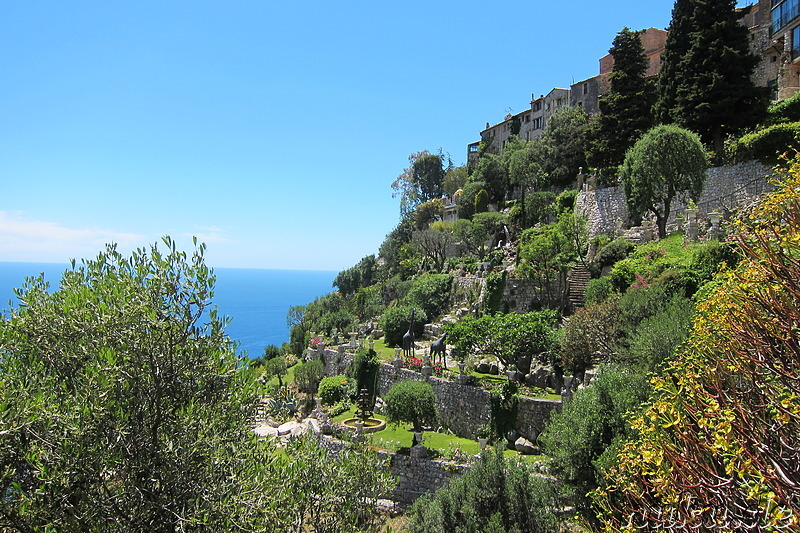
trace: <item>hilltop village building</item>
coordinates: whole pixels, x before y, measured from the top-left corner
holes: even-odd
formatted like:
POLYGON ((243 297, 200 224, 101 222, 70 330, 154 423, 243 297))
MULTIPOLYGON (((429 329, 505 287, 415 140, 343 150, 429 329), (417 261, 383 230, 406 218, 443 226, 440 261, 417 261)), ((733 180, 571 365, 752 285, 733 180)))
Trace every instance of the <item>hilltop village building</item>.
MULTIPOLYGON (((753 75, 756 85, 773 88, 772 98, 779 100, 788 98, 800 91, 800 0, 758 0, 753 5, 741 8, 742 22, 750 31, 752 52, 760 59, 753 75)), ((480 132, 481 140, 468 145, 467 160, 470 165, 477 160, 480 142, 488 142, 487 152, 499 153, 505 145, 515 126, 519 127, 519 139, 530 140, 540 136, 549 116, 557 109, 565 105, 583 108, 588 115, 600 113, 599 101, 609 88, 609 77, 613 68, 613 58, 609 53, 599 60, 599 74, 571 85, 569 89, 557 88, 538 98, 532 97, 530 109, 514 115, 508 114, 503 121, 494 125, 486 124, 486 128, 480 132)), ((642 44, 649 63, 647 77, 656 77, 660 71, 667 32, 656 28, 649 28, 641 33, 642 44)))
POLYGON ((751 50, 761 59, 754 73, 755 82, 759 85, 773 88, 772 97, 779 100, 788 98, 800 91, 800 0, 760 0, 755 4, 744 9, 743 23, 749 27, 751 38, 751 50))
MULTIPOLYGON (((532 140, 540 136, 550 116, 558 109, 565 106, 582 107, 589 115, 599 113, 599 100, 609 86, 609 77, 613 68, 614 60, 610 53, 599 60, 599 75, 574 84, 569 88, 554 88, 546 95, 532 96, 529 109, 517 114, 507 114, 502 122, 492 125, 486 122, 486 127, 480 134, 482 140, 468 145, 468 164, 477 160, 480 142, 488 142, 487 152, 498 153, 502 150, 516 126, 519 130, 518 137, 524 140, 532 140)), ((650 64, 647 72, 647 76, 656 76, 660 70, 661 62, 667 31, 651 28, 642 32, 641 39, 650 64)))

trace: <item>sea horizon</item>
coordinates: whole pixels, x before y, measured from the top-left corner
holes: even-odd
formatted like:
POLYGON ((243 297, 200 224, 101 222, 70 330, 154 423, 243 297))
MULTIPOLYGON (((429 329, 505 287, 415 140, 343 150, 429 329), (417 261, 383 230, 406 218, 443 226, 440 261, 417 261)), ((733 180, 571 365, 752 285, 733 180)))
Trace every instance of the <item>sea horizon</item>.
MULTIPOLYGON (((292 269, 272 269, 241 267, 212 267, 217 278, 211 305, 218 308, 220 316, 230 317, 231 321, 225 331, 231 339, 238 343, 237 353, 253 358, 262 355, 265 347, 272 344, 279 346, 289 340, 289 329, 286 323, 286 315, 290 307, 308 304, 318 297, 333 291, 332 282, 336 275, 336 271, 292 269)), ((25 277, 36 276, 43 272, 46 280, 56 289, 63 272, 71 267, 68 263, 24 262, 0 261, 0 305, 4 313, 8 310, 10 301, 14 305, 18 304, 12 289, 21 287, 25 277)))

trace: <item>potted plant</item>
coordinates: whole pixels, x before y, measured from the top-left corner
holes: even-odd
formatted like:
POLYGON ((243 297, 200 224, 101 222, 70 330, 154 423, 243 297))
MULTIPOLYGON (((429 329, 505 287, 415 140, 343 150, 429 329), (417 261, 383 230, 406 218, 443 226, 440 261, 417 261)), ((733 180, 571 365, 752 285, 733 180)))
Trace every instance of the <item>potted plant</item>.
POLYGON ((477 427, 476 433, 477 439, 481 450, 485 449, 488 443, 491 433, 490 427, 484 425, 477 427))
POLYGON ((516 380, 516 366, 513 364, 506 366, 506 374, 507 376, 509 381, 512 382, 516 380))

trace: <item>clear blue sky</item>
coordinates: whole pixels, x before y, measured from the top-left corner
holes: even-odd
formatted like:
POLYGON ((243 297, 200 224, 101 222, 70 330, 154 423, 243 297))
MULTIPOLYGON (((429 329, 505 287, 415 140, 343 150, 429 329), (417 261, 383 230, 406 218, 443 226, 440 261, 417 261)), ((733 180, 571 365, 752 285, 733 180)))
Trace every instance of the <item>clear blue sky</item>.
POLYGON ((598 63, 621 28, 668 27, 673 0, 541 1, 274 2, 270 1, 45 1, 3 2, 0 6, 0 246, 0 261, 58 261, 93 256, 110 240, 127 250, 170 234, 188 247, 192 234, 207 242, 211 266, 339 270, 374 252, 398 220, 398 200, 391 197, 390 183, 408 165, 407 155, 423 149, 448 151, 456 164, 464 163, 467 143, 477 140, 482 127, 529 106, 530 97, 598 74, 598 63))

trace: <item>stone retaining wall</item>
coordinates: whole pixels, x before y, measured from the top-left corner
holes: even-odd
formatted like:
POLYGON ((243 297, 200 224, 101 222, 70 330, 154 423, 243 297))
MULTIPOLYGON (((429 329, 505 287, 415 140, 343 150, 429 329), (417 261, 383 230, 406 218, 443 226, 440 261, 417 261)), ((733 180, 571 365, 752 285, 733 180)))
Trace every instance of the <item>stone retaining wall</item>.
MULTIPOLYGON (((729 210, 754 203, 766 192, 773 190, 769 180, 775 175, 774 171, 757 161, 749 161, 738 165, 712 168, 708 170, 708 175, 704 191, 698 203, 699 217, 704 217, 710 212, 717 210, 729 210)), ((590 238, 599 234, 617 235, 618 231, 618 219, 624 228, 630 227, 631 223, 630 216, 626 205, 623 188, 619 186, 602 189, 582 191, 577 198, 576 205, 579 211, 587 216, 590 238)), ((667 224, 668 232, 680 230, 680 220, 678 216, 685 213, 686 205, 676 198, 672 207, 672 213, 667 224)))
MULTIPOLYGON (((432 493, 446 484, 453 478, 463 474, 471 466, 438 459, 417 458, 399 454, 391 451, 379 451, 378 456, 386 460, 386 464, 392 474, 397 480, 397 485, 392 494, 380 495, 404 505, 409 505, 425 493, 432 493)), ((342 441, 329 436, 320 436, 318 440, 320 446, 326 450, 335 458, 348 443, 342 441)))
MULTIPOLYGON (((491 410, 488 391, 482 388, 469 385, 463 385, 457 382, 435 377, 426 378, 420 373, 407 369, 396 370, 391 364, 381 364, 378 376, 378 395, 385 395, 393 384, 406 380, 427 381, 432 385, 436 398, 436 404, 441 427, 462 438, 474 439, 476 428, 490 423, 491 410)), ((545 423, 553 409, 560 409, 561 402, 550 400, 520 397, 516 428, 519 433, 527 439, 535 442, 545 423)), ((337 350, 325 349, 322 353, 314 351, 324 362, 326 376, 344 374, 354 354, 348 353, 340 354, 337 350)))

